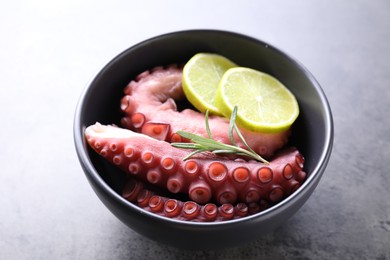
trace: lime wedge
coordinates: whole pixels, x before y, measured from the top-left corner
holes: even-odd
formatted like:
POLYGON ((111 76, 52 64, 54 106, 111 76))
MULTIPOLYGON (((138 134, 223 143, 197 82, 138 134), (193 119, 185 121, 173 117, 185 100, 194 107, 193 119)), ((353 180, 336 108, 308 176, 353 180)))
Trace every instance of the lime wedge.
POLYGON ((198 53, 191 58, 185 65, 183 69, 183 79, 182 81, 184 94, 192 105, 200 111, 204 112, 208 109, 211 114, 222 115, 218 108, 214 105, 214 101, 219 82, 225 72, 229 69, 236 66, 233 62, 226 58, 217 54, 205 53, 198 53))
POLYGON ((257 132, 276 133, 288 129, 293 123, 299 115, 299 108, 298 103, 294 95, 279 81, 271 75, 250 68, 238 67, 227 70, 221 79, 215 99, 215 104, 224 116, 229 118, 235 105, 238 107, 237 119, 237 124, 246 129, 257 132))

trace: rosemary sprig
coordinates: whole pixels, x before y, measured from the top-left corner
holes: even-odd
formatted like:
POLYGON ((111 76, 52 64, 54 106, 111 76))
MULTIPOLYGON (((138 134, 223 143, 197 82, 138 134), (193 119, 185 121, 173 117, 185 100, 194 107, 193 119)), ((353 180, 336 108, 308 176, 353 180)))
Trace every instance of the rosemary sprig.
POLYGON ((189 149, 195 150, 188 155, 182 160, 186 160, 188 159, 196 154, 204 152, 211 152, 217 154, 233 154, 247 156, 251 158, 264 163, 269 164, 269 162, 263 158, 258 154, 251 149, 245 140, 238 128, 236 124, 237 106, 235 106, 232 112, 230 120, 229 129, 229 137, 232 144, 231 145, 222 143, 215 140, 212 137, 209 125, 209 114, 206 110, 205 121, 208 138, 184 131, 178 131, 177 133, 181 136, 192 141, 192 143, 185 143, 175 142, 170 145, 178 148, 189 149), (234 140, 233 135, 234 130, 247 149, 242 148, 237 146, 234 140))

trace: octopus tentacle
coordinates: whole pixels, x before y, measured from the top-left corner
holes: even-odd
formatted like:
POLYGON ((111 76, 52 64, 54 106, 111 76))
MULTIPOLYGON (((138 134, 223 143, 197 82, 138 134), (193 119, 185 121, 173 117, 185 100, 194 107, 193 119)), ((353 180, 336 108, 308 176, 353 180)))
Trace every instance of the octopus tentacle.
MULTIPOLYGON (((176 102, 185 99, 184 93, 182 87, 182 68, 174 65, 166 67, 157 67, 149 71, 144 72, 137 76, 135 80, 131 81, 124 90, 125 94, 121 101, 120 109, 126 114, 121 121, 122 127, 141 132, 146 134, 156 132, 164 134, 151 134, 154 138, 170 142, 187 141, 182 139, 175 133, 179 130, 182 130, 206 137, 207 133, 204 126, 205 118, 204 114, 190 109, 186 109, 178 112, 176 102), (161 128, 164 124, 169 126, 162 131, 161 128)), ((240 128, 241 133, 246 141, 253 150, 265 158, 271 158, 276 151, 281 148, 287 143, 290 132, 289 130, 278 133, 259 133, 240 128)), ((229 127, 229 121, 225 118, 217 116, 209 116, 209 123, 214 139, 223 143, 230 143, 230 139, 228 135, 229 127)), ((244 144, 238 136, 234 134, 234 139, 238 146, 244 147, 244 144)))
MULTIPOLYGON (((260 211, 260 204, 252 203, 250 207, 244 203, 239 203, 235 205, 231 204, 223 204, 219 206, 213 203, 208 203, 204 205, 201 205, 193 201, 183 201, 176 199, 168 198, 146 188, 142 181, 130 177, 124 187, 121 195, 127 200, 146 210, 162 216, 177 219, 198 222, 210 222, 221 221, 240 218, 256 213, 260 211)), ((264 206, 261 210, 265 210, 264 206)))
POLYGON ((86 129, 85 133, 87 141, 94 150, 129 174, 149 183, 166 188, 173 193, 183 193, 188 195, 194 202, 202 204, 214 201, 220 204, 232 204, 238 202, 252 203, 264 200, 275 204, 296 190, 301 184, 305 178, 306 174, 302 169, 304 160, 303 156, 294 148, 288 148, 281 151, 271 160, 270 164, 266 164, 255 161, 233 160, 208 154, 199 154, 195 157, 186 161, 182 161, 190 152, 186 150, 173 147, 170 143, 157 140, 146 135, 113 126, 105 126, 97 123, 86 129))

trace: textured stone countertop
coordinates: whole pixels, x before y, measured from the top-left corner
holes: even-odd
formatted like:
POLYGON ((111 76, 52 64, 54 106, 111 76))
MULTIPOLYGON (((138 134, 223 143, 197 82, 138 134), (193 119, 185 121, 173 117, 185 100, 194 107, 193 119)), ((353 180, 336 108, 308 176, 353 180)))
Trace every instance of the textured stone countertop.
POLYGON ((191 0, 187 1, 88 1, 80 0, 56 1, 33 0, 29 1, 4 1, 0 5, 0 132, 1 136, 0 177, 0 259, 333 259, 390 259, 390 93, 390 2, 386 0, 268 1, 191 0), (335 133, 333 153, 323 177, 313 195, 295 215, 275 231, 245 246, 215 251, 185 251, 154 242, 127 228, 106 209, 89 186, 78 161, 73 142, 73 117, 78 99, 83 89, 105 63, 122 51, 138 42, 160 34, 184 29, 220 29, 238 32, 269 42, 301 61, 317 78, 329 100, 334 115, 335 133))

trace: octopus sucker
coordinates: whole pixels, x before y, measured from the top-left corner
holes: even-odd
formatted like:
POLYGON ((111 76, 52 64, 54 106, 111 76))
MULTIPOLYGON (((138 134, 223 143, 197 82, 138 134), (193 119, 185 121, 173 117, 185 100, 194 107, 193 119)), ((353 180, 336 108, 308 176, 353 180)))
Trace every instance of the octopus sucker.
POLYGON ((121 155, 117 155, 113 157, 113 163, 116 165, 120 165, 122 162, 122 156, 121 155))
POLYGON ((177 200, 173 199, 167 199, 164 206, 164 214, 168 217, 172 218, 177 216, 181 213, 182 207, 182 203, 179 203, 177 200))
POLYGON ((96 148, 100 148, 101 145, 99 141, 96 141, 94 144, 94 145, 96 148))
POLYGON ((189 175, 193 175, 195 176, 198 172, 200 169, 198 163, 192 160, 190 160, 186 162, 184 166, 184 169, 188 176, 189 175))
POLYGON ((146 165, 150 167, 155 166, 154 155, 152 152, 146 151, 142 153, 141 158, 142 162, 146 165))
POLYGON ((295 179, 300 183, 301 183, 305 180, 307 173, 303 171, 301 169, 298 173, 294 174, 295 179))
POLYGON ((110 144, 109 149, 114 152, 118 149, 118 147, 116 143, 114 142, 110 144))
POLYGON ((108 153, 106 149, 102 149, 102 151, 101 149, 99 153, 102 157, 106 157, 108 154, 108 153))
POLYGON ((142 168, 141 167, 138 163, 134 162, 130 162, 132 163, 129 163, 128 170, 129 174, 131 174, 135 175, 141 172, 142 172, 142 168))
POLYGON ((258 179, 261 183, 268 183, 272 181, 273 177, 273 170, 268 167, 262 167, 257 171, 257 175, 258 179))
POLYGON ((173 133, 170 138, 170 141, 173 142, 184 142, 184 138, 179 135, 180 134, 174 133, 173 133))
POLYGON ((281 201, 284 195, 284 192, 282 188, 280 187, 276 187, 274 188, 270 191, 268 196, 270 201, 275 203, 281 201))
POLYGON ((227 175, 228 171, 226 167, 227 166, 220 162, 212 162, 209 166, 207 171, 207 175, 209 178, 211 180, 218 183, 223 181, 227 175))
POLYGON ((244 201, 248 203, 255 202, 259 201, 261 197, 261 195, 257 188, 249 188, 244 194, 243 192, 243 196, 242 201, 244 201))
POLYGON ((183 188, 183 178, 182 180, 181 176, 176 176, 174 177, 169 177, 168 181, 167 179, 167 184, 166 186, 168 191, 172 192, 173 193, 177 193, 182 192, 183 188))
POLYGON ((233 179, 238 183, 244 183, 248 182, 250 178, 250 174, 249 169, 248 169, 245 167, 241 167, 234 169, 232 175, 233 179))
POLYGON ((172 172, 172 174, 175 170, 176 163, 174 159, 170 157, 165 157, 167 158, 163 158, 161 162, 161 168, 167 172, 172 172))
POLYGON ((131 147, 126 147, 124 150, 124 155, 129 158, 133 158, 135 156, 135 152, 133 148, 131 147))
POLYGON ((153 170, 151 170, 146 173, 146 177, 149 183, 154 184, 155 184, 159 183, 162 179, 162 174, 160 172, 153 170))
POLYGON ((144 185, 140 182, 133 179, 129 179, 129 180, 126 184, 123 190, 122 196, 128 200, 130 201, 134 201, 137 199, 140 192, 144 187, 144 185))
POLYGON ((200 179, 191 183, 189 187, 189 197, 193 200, 199 203, 203 203, 202 204, 206 203, 210 201, 212 196, 212 191, 210 186, 205 181, 200 179))
MULTIPOLYGON (((182 86, 182 66, 172 65, 166 67, 160 66, 144 72, 140 74, 125 87, 124 91, 124 95, 121 100, 120 108, 124 115, 121 121, 122 127, 149 135, 159 140, 164 140, 170 142, 177 142, 180 138, 175 133, 179 130, 185 131, 207 137, 207 133, 205 129, 205 114, 191 109, 178 110, 176 102, 182 102, 185 98, 184 92, 182 86)), ((271 158, 275 152, 284 146, 287 142, 290 134, 290 130, 283 131, 278 133, 265 133, 253 132, 240 127, 241 133, 249 146, 256 152, 265 158, 271 158)), ((220 116, 212 115, 209 118, 209 124, 215 140, 224 143, 230 143, 229 133, 229 120, 220 116)), ((234 139, 237 145, 241 147, 246 147, 238 135, 234 134, 234 139)))
POLYGON ((283 177, 287 180, 291 179, 293 176, 293 171, 292 166, 288 163, 284 166, 283 171, 283 177))
POLYGON ((224 204, 219 207, 219 212, 221 216, 224 220, 228 220, 233 218, 235 213, 234 208, 235 207, 231 204, 224 204))
POLYGON ((191 220, 195 218, 200 214, 201 210, 201 206, 195 202, 193 201, 186 201, 183 206, 182 216, 187 220, 191 220))
POLYGON ((217 189, 218 190, 215 197, 218 202, 222 204, 231 203, 235 203, 237 200, 237 192, 233 185, 231 183, 227 182, 217 189))
POLYGON ((209 203, 202 207, 202 214, 206 221, 213 221, 217 218, 218 214, 218 209, 216 205, 211 203, 209 203))
POLYGON ((132 202, 136 202, 139 207, 141 207, 145 208, 148 206, 150 198, 154 195, 152 191, 145 189, 143 189, 139 191, 136 191, 137 196, 136 200, 134 200, 130 198, 125 198, 128 200, 132 202))
POLYGON ((166 123, 158 123, 152 122, 148 122, 144 124, 143 124, 141 129, 141 133, 145 134, 158 140, 167 140, 167 138, 169 134, 170 129, 170 125, 166 123))
POLYGON ((149 200, 149 201, 148 205, 152 212, 157 213, 163 211, 165 202, 161 196, 153 195, 149 200))
POLYGON ((238 203, 234 208, 235 215, 240 216, 238 217, 243 217, 247 215, 248 215, 249 211, 248 206, 244 203, 238 203))
POLYGON ((223 157, 199 154, 186 161, 182 160, 191 152, 184 149, 176 148, 166 141, 161 141, 140 133, 110 125, 102 125, 98 123, 87 128, 85 132, 86 138, 91 147, 129 175, 151 184, 166 188, 173 193, 181 193, 187 196, 195 203, 204 205, 210 202, 221 204, 249 203, 256 202, 262 199, 266 200, 270 203, 278 202, 290 194, 304 181, 306 174, 303 170, 301 161, 303 157, 296 148, 291 147, 280 150, 272 159, 268 165, 257 161, 233 160, 223 157), (169 171, 173 167, 175 172, 169 171))
POLYGON ((136 129, 140 128, 144 125, 145 121, 145 115, 141 113, 135 113, 133 114, 132 114, 128 123, 131 123, 134 128, 136 129))

